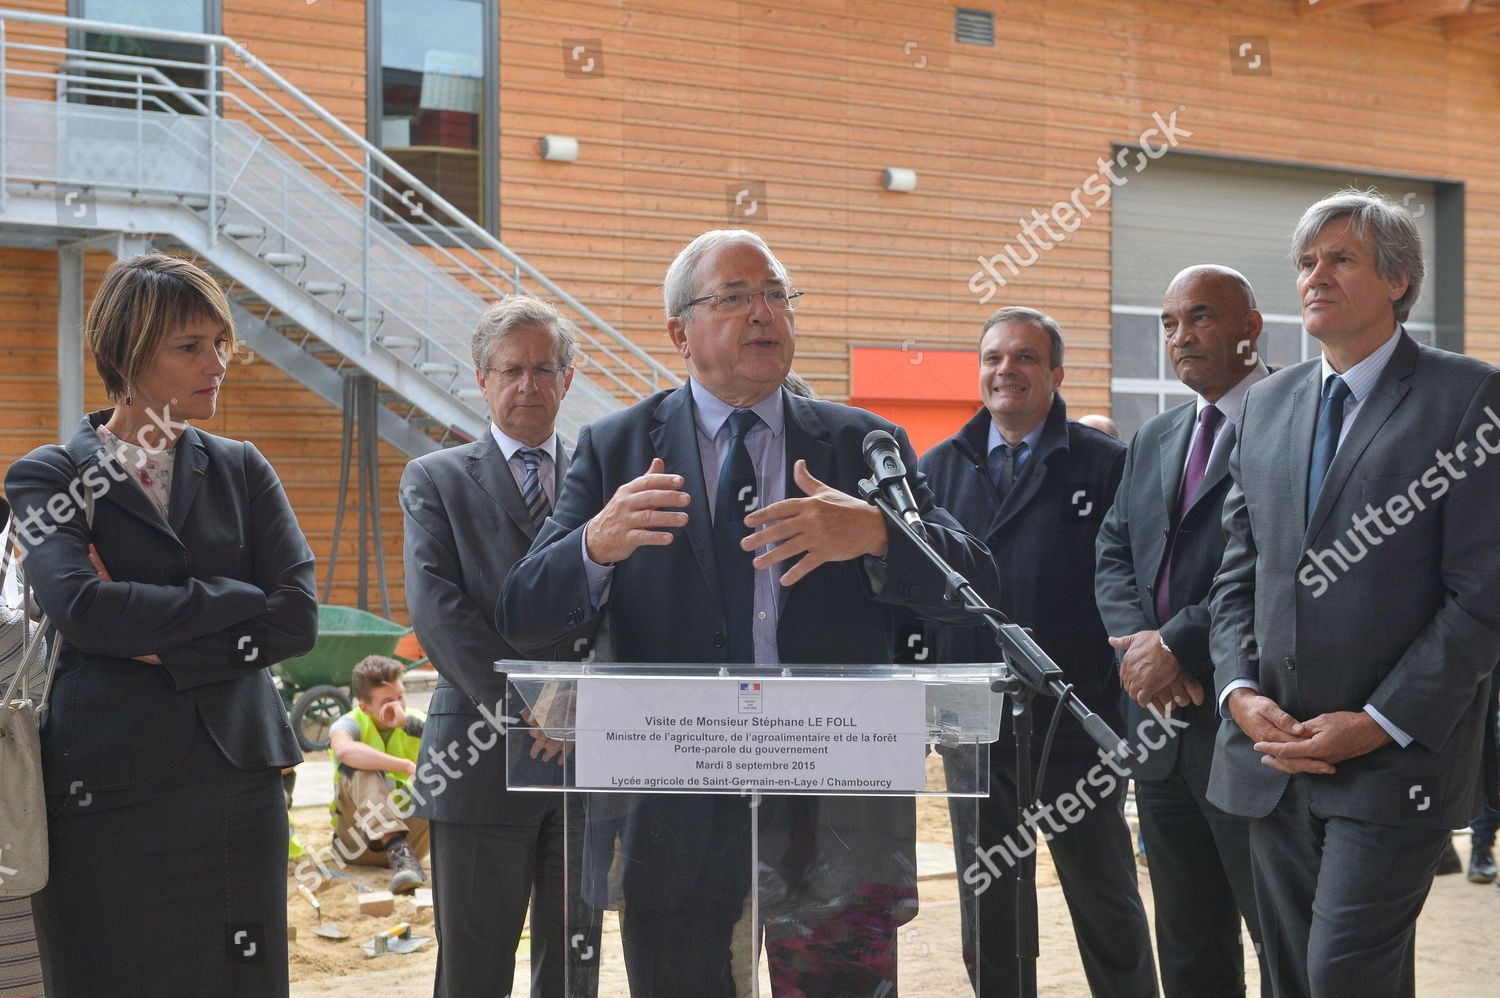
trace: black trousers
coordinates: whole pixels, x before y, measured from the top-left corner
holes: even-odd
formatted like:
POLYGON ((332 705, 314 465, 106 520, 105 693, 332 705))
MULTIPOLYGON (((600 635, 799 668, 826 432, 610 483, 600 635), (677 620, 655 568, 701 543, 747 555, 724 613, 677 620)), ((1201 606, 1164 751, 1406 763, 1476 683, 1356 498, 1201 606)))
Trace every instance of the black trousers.
POLYGON ((439 944, 434 998, 503 998, 510 995, 515 971, 515 953, 531 907, 531 998, 590 998, 597 993, 601 913, 586 904, 578 894, 583 839, 582 807, 576 807, 566 830, 563 794, 554 794, 554 801, 534 821, 516 824, 472 824, 432 820, 429 824, 434 892, 434 913, 439 944))
POLYGON ((1415 998, 1415 926, 1451 832, 1445 830, 1399 828, 1315 813, 1309 792, 1315 775, 1293 775, 1279 804, 1264 818, 1250 820, 1250 848, 1264 947, 1276 998, 1415 998))
POLYGON ((227 762, 200 724, 182 762, 152 785, 93 795, 85 788, 71 798, 49 799, 49 884, 32 899, 48 998, 155 998, 162 995, 213 995, 228 998, 281 998, 288 995, 286 867, 288 831, 280 769, 244 771, 227 762))
MULTIPOLYGON (((1136 781, 1136 794, 1154 901, 1158 960, 1164 994, 1169 998, 1238 998, 1246 993, 1240 923, 1243 917, 1258 953, 1263 952, 1251 868, 1248 819, 1226 813, 1205 799, 1211 758, 1192 757, 1186 744, 1179 746, 1176 764, 1166 780, 1136 781)), ((1261 956, 1261 995, 1271 995, 1269 974, 1261 956)))
MULTIPOLYGON (((1122 812, 1126 781, 1101 765, 1091 784, 1085 779, 1091 768, 1081 761, 1052 761, 1040 799, 1051 804, 1055 825, 1041 820, 1038 831, 1051 834, 1047 846, 1062 885, 1091 994, 1116 998, 1155 998, 1157 987, 1148 920, 1139 895, 1130 830, 1122 812), (1058 800, 1063 793, 1072 794, 1078 804, 1058 800), (1081 821, 1066 820, 1083 807, 1081 821)), ((1018 964, 1015 953, 1014 859, 1029 849, 1030 833, 1016 828, 1016 782, 1006 763, 997 759, 991 768, 989 798, 949 798, 960 884, 964 958, 978 998, 1010 998, 1018 993, 1018 964), (977 835, 974 815, 977 802, 977 835)), ((951 755, 945 760, 950 766, 964 764, 951 755)))
POLYGON ((685 907, 660 910, 632 910, 627 906, 621 913, 621 941, 629 986, 629 998, 734 998, 733 959, 749 959, 751 954, 731 953, 731 939, 738 917, 712 908, 701 910, 685 907))

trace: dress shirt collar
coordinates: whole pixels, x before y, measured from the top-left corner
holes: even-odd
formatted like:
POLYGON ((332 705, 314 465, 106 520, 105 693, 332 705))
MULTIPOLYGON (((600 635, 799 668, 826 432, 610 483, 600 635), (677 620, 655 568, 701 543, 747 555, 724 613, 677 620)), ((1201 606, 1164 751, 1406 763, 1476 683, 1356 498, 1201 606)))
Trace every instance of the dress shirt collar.
MULTIPOLYGON (((1028 456, 1035 455, 1040 440, 1048 421, 1044 418, 1036 427, 1025 435, 1022 441, 1028 448, 1028 456)), ((993 453, 996 447, 1007 443, 992 417, 989 424, 988 441, 986 447, 986 454, 993 453)))
MULTIPOLYGON (((736 408, 721 400, 694 379, 689 378, 689 387, 694 404, 695 418, 699 431, 712 441, 736 408)), ((778 389, 765 399, 750 407, 768 427, 774 437, 780 437, 784 430, 785 416, 783 407, 782 392, 778 389)))
MULTIPOLYGON (((1403 331, 1399 322, 1390 337, 1375 351, 1340 375, 1350 391, 1352 402, 1357 405, 1367 397, 1395 351, 1403 331)), ((1329 377, 1338 374, 1330 365, 1325 353, 1321 361, 1320 394, 1326 385, 1329 377)))
POLYGON ((1217 402, 1210 403, 1201 395, 1197 396, 1197 413, 1200 417, 1203 410, 1211 404, 1218 409, 1228 423, 1238 429, 1243 414, 1247 392, 1253 384, 1269 376, 1269 371, 1263 363, 1258 363, 1256 367, 1249 372, 1235 385, 1223 394, 1217 402))
MULTIPOLYGON (((504 458, 508 462, 513 458, 518 450, 525 449, 527 445, 508 435, 491 421, 490 426, 491 433, 501 450, 504 458)), ((536 448, 546 453, 556 467, 558 439, 555 431, 536 448)))

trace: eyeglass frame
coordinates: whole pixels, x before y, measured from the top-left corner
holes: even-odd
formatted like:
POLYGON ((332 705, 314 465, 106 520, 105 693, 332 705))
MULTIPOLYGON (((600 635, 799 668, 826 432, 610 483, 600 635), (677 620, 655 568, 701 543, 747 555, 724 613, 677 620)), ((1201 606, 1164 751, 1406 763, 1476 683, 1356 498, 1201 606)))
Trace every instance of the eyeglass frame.
POLYGON ((753 298, 761 295, 768 308, 774 311, 795 311, 797 306, 793 303, 807 292, 801 289, 790 289, 783 287, 774 287, 755 291, 730 290, 724 293, 709 294, 694 298, 685 303, 677 315, 680 316, 695 305, 735 295, 745 295, 748 302, 748 308, 753 308, 753 298), (763 296, 780 291, 786 295, 786 304, 784 310, 773 304, 763 296))
POLYGON ((545 365, 532 366, 518 365, 513 365, 506 368, 487 366, 478 368, 479 372, 486 376, 494 374, 501 383, 506 385, 519 383, 524 380, 525 372, 530 372, 536 384, 540 385, 550 381, 556 381, 572 369, 572 365, 565 366, 552 369, 545 365), (505 376, 504 372, 513 369, 520 372, 508 381, 505 376), (538 367, 551 370, 550 374, 538 374, 538 367))

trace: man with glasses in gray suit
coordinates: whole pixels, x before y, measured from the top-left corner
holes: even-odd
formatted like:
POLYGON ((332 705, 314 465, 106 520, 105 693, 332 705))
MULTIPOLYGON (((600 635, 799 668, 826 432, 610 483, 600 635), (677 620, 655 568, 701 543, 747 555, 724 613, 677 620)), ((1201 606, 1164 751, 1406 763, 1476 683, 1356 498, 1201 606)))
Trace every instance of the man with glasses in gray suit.
MULTIPOLYGON (((564 811, 562 794, 507 791, 507 753, 524 765, 548 766, 560 776, 558 749, 530 727, 507 734, 492 727, 506 716, 506 677, 494 670, 497 660, 522 658, 493 627, 492 612, 512 565, 524 555, 551 510, 568 466, 568 455, 554 428, 557 414, 573 378, 574 336, 549 303, 514 295, 486 310, 471 340, 477 380, 493 421, 479 440, 416 458, 405 468, 400 492, 405 524, 404 564, 408 607, 421 645, 443 677, 431 700, 415 781, 418 816, 429 819, 438 953, 434 998, 510 995, 517 948, 531 903, 531 998, 592 994, 593 981, 578 982, 578 973, 597 972, 595 963, 575 969, 573 987, 564 991, 569 938, 592 946, 599 930, 599 917, 574 896, 564 908, 564 811)), ((575 851, 582 824, 572 832, 575 851)))

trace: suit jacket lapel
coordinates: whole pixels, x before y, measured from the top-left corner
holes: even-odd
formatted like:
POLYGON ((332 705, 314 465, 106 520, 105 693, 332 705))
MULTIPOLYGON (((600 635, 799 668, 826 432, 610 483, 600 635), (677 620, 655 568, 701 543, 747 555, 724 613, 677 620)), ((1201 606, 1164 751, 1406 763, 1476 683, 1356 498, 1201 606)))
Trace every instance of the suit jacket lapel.
POLYGON ((466 466, 469 474, 481 488, 503 509, 523 535, 530 539, 536 538, 537 530, 525 505, 513 475, 497 440, 487 426, 480 450, 470 456, 466 466))
MULTIPOLYGON (((800 397, 785 393, 784 409, 786 417, 784 450, 785 476, 785 497, 790 498, 800 497, 804 494, 795 481, 795 464, 798 459, 805 460, 808 473, 818 480, 837 487, 837 472, 828 428, 816 411, 800 397)), ((780 613, 778 622, 786 619, 786 605, 795 596, 810 589, 805 583, 789 588, 778 587, 780 613)), ((782 567, 789 568, 794 562, 786 562, 782 567)))
POLYGON ((1356 409, 1353 424, 1336 452, 1308 522, 1307 537, 1313 537, 1326 520, 1350 476, 1354 466, 1379 430, 1410 389, 1404 380, 1413 369, 1417 353, 1414 342, 1407 339, 1403 331, 1402 339, 1368 396, 1356 409))
POLYGON ((1176 419, 1163 429, 1159 451, 1161 463, 1160 469, 1164 506, 1166 513, 1166 526, 1170 528, 1176 513, 1188 452, 1196 429, 1196 403, 1190 403, 1183 406, 1176 419))
POLYGON ((817 480, 832 484, 836 479, 833 448, 828 440, 829 430, 816 412, 799 397, 788 395, 786 405, 785 474, 786 478, 785 497, 792 498, 802 495, 802 490, 796 483, 794 477, 796 459, 806 460, 808 472, 817 480))
POLYGON ((566 446, 559 436, 555 459, 555 483, 553 495, 560 497, 568 468, 570 464, 570 458, 566 446))
POLYGON ((1020 479, 1016 482, 998 508, 992 521, 987 536, 991 536, 1026 506, 1042 485, 1047 473, 1047 463, 1045 458, 1040 459, 1034 452, 1028 457, 1020 479))
POLYGON ((180 536, 198 492, 207 475, 208 457, 197 431, 191 427, 187 427, 177 442, 171 491, 169 502, 170 525, 173 531, 180 536))
POLYGON ((1176 417, 1162 426, 1156 447, 1148 449, 1148 453, 1154 452, 1159 463, 1158 474, 1161 483, 1162 497, 1160 529, 1151 531, 1145 542, 1150 545, 1141 564, 1150 569, 1149 579, 1154 582, 1160 574, 1161 564, 1166 555, 1167 547, 1166 541, 1172 528, 1188 450, 1196 425, 1196 404, 1184 405, 1176 417))
POLYGON ((1311 458, 1311 449, 1321 395, 1321 364, 1313 361, 1302 383, 1291 395, 1291 410, 1287 425, 1288 436, 1283 451, 1290 480, 1289 484, 1294 509, 1299 512, 1306 510, 1308 482, 1311 458))
POLYGON ((662 458, 667 473, 680 474, 684 480, 684 489, 690 496, 686 533, 692 550, 711 592, 719 591, 712 536, 712 513, 707 504, 707 493, 697 435, 690 389, 684 386, 664 397, 653 414, 657 422, 650 434, 655 453, 662 458))
POLYGON ((114 472, 101 468, 102 477, 108 484, 108 489, 98 498, 105 499, 176 541, 177 536, 154 504, 137 484, 121 480, 133 477, 131 470, 107 455, 97 436, 93 416, 101 423, 109 416, 109 409, 85 417, 74 435, 65 446, 80 476, 89 464, 110 461, 114 466, 114 472))

